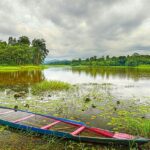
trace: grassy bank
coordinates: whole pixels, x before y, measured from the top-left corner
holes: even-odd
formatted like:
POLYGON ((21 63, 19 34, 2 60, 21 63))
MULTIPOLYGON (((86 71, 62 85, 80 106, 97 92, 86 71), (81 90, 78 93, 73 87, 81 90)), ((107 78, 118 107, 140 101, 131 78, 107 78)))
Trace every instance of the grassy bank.
POLYGON ((46 65, 36 65, 38 66, 34 65, 26 65, 24 66, 0 66, 0 72, 11 72, 20 71, 24 71, 28 70, 26 71, 34 70, 38 70, 46 68, 48 68, 48 66, 46 65))
POLYGON ((141 65, 134 68, 145 69, 150 69, 150 65, 141 65))
POLYGON ((76 66, 71 66, 74 68, 86 68, 90 67, 97 68, 126 68, 124 69, 129 68, 130 68, 137 69, 135 68, 142 69, 150 69, 150 65, 146 65, 132 66, 101 66, 87 65, 78 65, 76 66))
POLYGON ((82 69, 91 67, 94 68, 126 68, 141 69, 145 69, 150 70, 150 65, 142 65, 133 67, 131 66, 99 66, 79 65, 75 66, 67 65, 26 65, 24 66, 0 66, 0 72, 8 72, 23 71, 38 70, 39 70, 52 67, 69 67, 78 68, 82 69))

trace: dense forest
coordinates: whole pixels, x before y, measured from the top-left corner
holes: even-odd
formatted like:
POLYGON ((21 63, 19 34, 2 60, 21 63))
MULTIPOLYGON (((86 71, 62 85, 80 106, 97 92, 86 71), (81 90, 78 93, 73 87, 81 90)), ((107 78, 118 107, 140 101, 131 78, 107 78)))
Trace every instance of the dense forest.
POLYGON ((17 39, 12 37, 9 37, 8 42, 4 41, 0 41, 0 65, 23 65, 32 64, 37 65, 41 64, 44 60, 48 53, 48 51, 46 47, 46 44, 44 39, 33 39, 31 43, 30 40, 27 36, 22 36, 17 39))
POLYGON ((115 56, 111 57, 107 55, 106 57, 103 56, 99 58, 95 56, 88 58, 84 59, 78 58, 80 59, 75 59, 71 61, 64 60, 62 61, 58 61, 49 63, 49 64, 70 65, 76 66, 80 65, 97 66, 133 66, 146 65, 150 65, 150 55, 141 55, 137 53, 132 54, 134 55, 122 56, 117 57, 115 56))

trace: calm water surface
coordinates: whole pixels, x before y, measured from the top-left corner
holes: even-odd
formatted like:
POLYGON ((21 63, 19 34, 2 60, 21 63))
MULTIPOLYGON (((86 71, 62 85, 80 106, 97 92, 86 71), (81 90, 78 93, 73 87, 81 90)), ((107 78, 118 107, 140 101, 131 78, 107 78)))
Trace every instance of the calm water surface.
POLYGON ((38 70, 34 71, 30 71, 10 72, 1 72, 0 75, 0 86, 5 86, 20 85, 29 85, 46 80, 58 80, 71 83, 73 84, 92 83, 96 83, 100 84, 107 83, 112 84, 114 87, 112 91, 111 92, 115 93, 115 95, 122 97, 149 97, 150 95, 150 70, 142 70, 131 68, 83 68, 85 69, 66 67, 51 67, 42 71, 38 70))
POLYGON ((44 77, 48 80, 59 80, 75 84, 80 83, 97 83, 99 84, 108 83, 112 84, 117 87, 115 88, 111 91, 119 96, 124 97, 133 96, 140 97, 144 96, 145 97, 149 97, 150 95, 150 70, 142 70, 130 68, 131 69, 119 68, 87 68, 83 69, 75 68, 50 68, 43 71, 44 75, 44 77))

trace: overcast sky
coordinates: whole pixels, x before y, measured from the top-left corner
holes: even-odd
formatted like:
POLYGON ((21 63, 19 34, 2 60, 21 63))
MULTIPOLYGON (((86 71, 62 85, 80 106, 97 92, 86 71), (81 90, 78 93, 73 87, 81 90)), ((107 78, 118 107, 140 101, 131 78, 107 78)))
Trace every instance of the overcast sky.
POLYGON ((81 57, 83 58, 95 55, 99 56, 106 55, 124 55, 131 54, 135 52, 146 54, 150 54, 150 0, 0 0, 0 40, 7 40, 9 36, 18 37, 24 35, 28 36, 30 39, 37 38, 44 38, 47 44, 47 48, 50 50, 49 57, 53 59, 57 58, 60 59, 68 59, 81 57))

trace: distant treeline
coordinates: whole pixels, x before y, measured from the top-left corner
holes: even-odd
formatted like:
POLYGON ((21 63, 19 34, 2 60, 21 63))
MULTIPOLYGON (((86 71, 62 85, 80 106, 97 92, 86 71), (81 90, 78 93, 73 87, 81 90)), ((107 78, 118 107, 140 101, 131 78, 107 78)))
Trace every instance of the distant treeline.
POLYGON ((0 65, 20 65, 33 64, 37 65, 42 63, 47 55, 48 53, 48 49, 47 51, 45 40, 43 39, 35 39, 30 42, 29 38, 26 36, 22 36, 17 39, 12 37, 9 37, 8 42, 4 41, 0 41, 0 65))
POLYGON ((48 64, 58 65, 56 64, 62 65, 60 64, 65 65, 71 65, 76 66, 80 65, 97 66, 133 66, 146 65, 150 65, 150 55, 141 55, 137 53, 132 54, 134 55, 122 56, 117 57, 115 56, 111 57, 108 55, 105 57, 103 56, 99 58, 97 56, 89 57, 91 58, 81 59, 82 58, 71 60, 73 61, 58 61, 51 63, 48 64))
POLYGON ((68 60, 56 60, 54 61, 49 61, 45 62, 45 64, 52 65, 71 65, 72 63, 72 61, 68 60))

